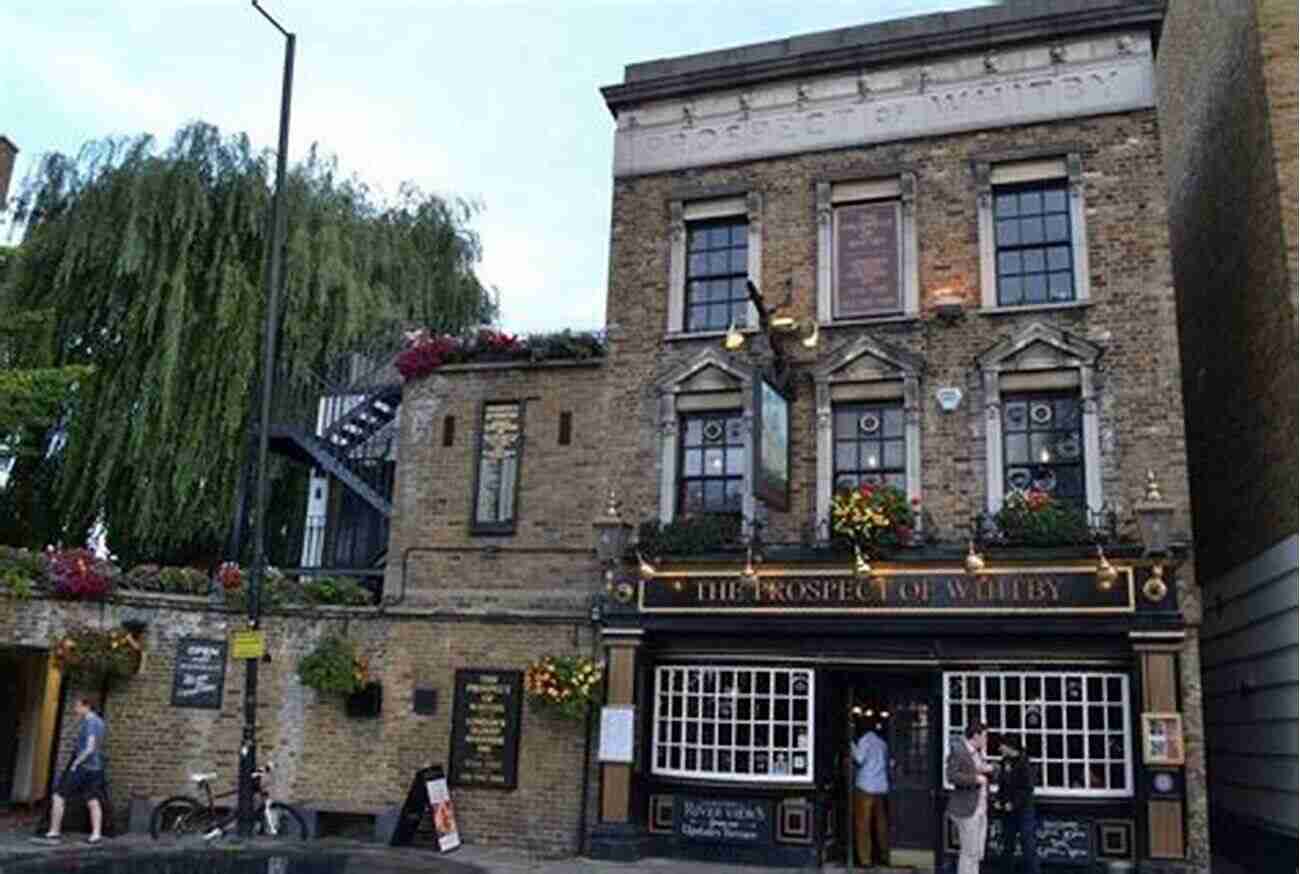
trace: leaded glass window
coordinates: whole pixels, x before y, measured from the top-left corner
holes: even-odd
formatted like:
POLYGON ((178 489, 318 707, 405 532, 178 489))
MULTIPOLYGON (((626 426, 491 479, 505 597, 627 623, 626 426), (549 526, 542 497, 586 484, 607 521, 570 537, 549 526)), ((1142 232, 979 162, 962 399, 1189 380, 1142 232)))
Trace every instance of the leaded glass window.
POLYGON ((513 530, 515 514, 520 452, 522 444, 522 410, 519 402, 486 404, 483 408, 477 471, 477 484, 473 524, 475 530, 491 532, 508 532, 513 530))
POLYGON ((999 186, 994 189, 994 208, 998 305, 1010 306, 1067 302, 1075 299, 1075 279, 1073 275, 1072 240, 1068 187, 1065 178, 1025 185, 999 186))
POLYGON ((681 423, 681 453, 679 509, 684 514, 704 512, 741 512, 746 455, 744 441, 743 419, 739 411, 726 411, 683 415, 681 423))
POLYGON ((962 737, 966 726, 976 721, 987 723, 991 744, 987 759, 999 761, 995 741, 1009 737, 1019 741, 1036 772, 1037 794, 1100 797, 1132 797, 1132 749, 1130 725, 1129 677, 1124 673, 1088 672, 977 671, 944 673, 945 737, 962 737))
POLYGON ((1077 393, 1045 393, 1008 394, 1003 396, 1003 434, 1005 493, 1034 489, 1044 492, 1065 503, 1084 509, 1086 505, 1086 491, 1082 427, 1082 403, 1077 393))
POLYGON ((652 771, 657 774, 728 781, 812 782, 814 772, 814 671, 804 669, 728 666, 664 666, 656 667, 652 771))
POLYGON ((746 286, 748 271, 748 221, 742 217, 710 221, 693 222, 687 225, 686 331, 726 330, 731 324, 743 328, 747 323, 749 301, 746 286))
POLYGON ((906 492, 906 442, 902 402, 866 404, 839 404, 834 407, 834 468, 833 483, 836 490, 858 487, 863 484, 888 484, 906 492))

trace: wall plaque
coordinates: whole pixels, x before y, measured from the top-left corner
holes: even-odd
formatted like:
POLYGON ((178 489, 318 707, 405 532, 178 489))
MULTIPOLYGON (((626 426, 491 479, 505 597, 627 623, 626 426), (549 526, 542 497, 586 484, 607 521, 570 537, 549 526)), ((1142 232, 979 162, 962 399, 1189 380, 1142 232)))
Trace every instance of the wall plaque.
POLYGON ((456 672, 454 698, 449 783, 454 786, 471 786, 512 790, 517 786, 518 753, 521 719, 523 672, 486 669, 463 669, 456 672))
POLYGON ((704 842, 756 846, 770 845, 773 841, 772 801, 764 799, 700 798, 679 795, 675 797, 675 821, 678 834, 684 839, 704 842))
POLYGON ((225 640, 183 638, 178 641, 174 668, 171 706, 217 710, 221 709, 226 664, 227 644, 225 640))
POLYGON ((855 577, 849 569, 781 571, 760 569, 755 579, 711 571, 680 571, 660 568, 651 579, 642 580, 640 607, 644 612, 757 613, 1132 613, 1135 607, 1132 568, 1121 567, 1118 583, 1108 590, 1098 589, 1094 571, 1060 567, 986 572, 973 576, 958 570, 882 570, 877 576, 855 577))
POLYGON ((896 200, 842 205, 835 208, 835 317, 840 318, 902 311, 902 292, 900 278, 900 254, 901 248, 899 208, 896 200))

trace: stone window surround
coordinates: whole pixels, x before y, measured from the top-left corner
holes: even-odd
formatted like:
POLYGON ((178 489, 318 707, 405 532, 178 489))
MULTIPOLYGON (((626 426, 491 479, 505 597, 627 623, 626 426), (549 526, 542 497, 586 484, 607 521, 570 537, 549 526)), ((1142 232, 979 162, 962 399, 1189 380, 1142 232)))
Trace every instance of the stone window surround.
MULTIPOLYGON (((689 222, 745 215, 748 224, 747 253, 749 278, 762 291, 761 255, 763 199, 761 193, 744 189, 716 189, 712 191, 676 194, 669 202, 670 222, 670 251, 667 324, 666 329, 669 336, 697 336, 685 331, 687 244, 687 226, 689 222)), ((754 329, 758 323, 757 311, 752 302, 749 306, 747 328, 754 329)))
POLYGON ((857 173, 816 182, 817 235, 817 319, 821 326, 889 319, 914 318, 919 312, 919 264, 915 201, 916 179, 913 171, 902 169, 857 173), (902 313, 889 313, 879 317, 857 316, 837 320, 834 313, 835 281, 833 265, 836 224, 834 213, 836 204, 893 199, 899 203, 901 248, 898 273, 902 284, 902 313))
POLYGON ((659 518, 662 524, 671 523, 675 517, 680 446, 679 430, 681 413, 717 410, 741 410, 746 461, 743 469, 742 512, 744 531, 747 535, 759 506, 753 494, 751 460, 753 451, 753 388, 756 375, 753 370, 732 360, 717 349, 710 348, 702 351, 681 367, 671 372, 656 385, 660 404, 658 426, 660 453, 659 518), (713 390, 696 390, 686 385, 697 375, 709 368, 714 368, 733 382, 728 386, 718 386, 713 390))
POLYGON ((1090 511, 1101 512, 1103 505, 1099 411, 1095 375, 1102 349, 1080 338, 1041 323, 1034 323, 980 356, 978 362, 981 372, 985 411, 986 509, 991 515, 1001 509, 1005 493, 1002 418, 1002 392, 1077 389, 1081 400, 1086 502, 1090 511), (1016 361, 1020 354, 1038 343, 1050 347, 1057 355, 1056 362, 1024 364, 1016 361))
POLYGON ((997 294, 996 254, 993 201, 994 186, 1066 178, 1069 186, 1072 262, 1075 296, 1071 304, 1081 304, 1091 299, 1086 216, 1082 163, 1082 146, 1064 145, 977 156, 971 159, 977 187, 981 306, 985 310, 1010 311, 1035 308, 1041 305, 999 306, 997 294))
POLYGON ((910 354, 889 347, 868 337, 862 337, 839 349, 813 371, 816 402, 816 528, 829 536, 830 510, 833 491, 834 458, 833 409, 835 401, 878 400, 902 399, 904 413, 906 494, 909 500, 921 497, 921 418, 920 379, 924 363, 910 354), (864 357, 876 359, 888 369, 869 379, 836 378, 836 374, 864 357))

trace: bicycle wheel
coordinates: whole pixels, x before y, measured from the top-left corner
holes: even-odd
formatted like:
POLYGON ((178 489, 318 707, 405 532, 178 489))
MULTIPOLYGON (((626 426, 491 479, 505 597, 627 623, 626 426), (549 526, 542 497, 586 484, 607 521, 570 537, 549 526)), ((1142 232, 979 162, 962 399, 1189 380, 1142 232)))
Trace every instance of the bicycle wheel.
POLYGON ((255 828, 255 836, 282 841, 303 841, 309 837, 304 819, 301 814, 288 804, 272 801, 268 808, 263 808, 259 811, 255 828))
POLYGON ((201 837, 217 825, 217 818, 203 805, 193 798, 185 796, 176 796, 166 799, 155 807, 151 815, 150 834, 156 840, 179 840, 191 837, 201 837))

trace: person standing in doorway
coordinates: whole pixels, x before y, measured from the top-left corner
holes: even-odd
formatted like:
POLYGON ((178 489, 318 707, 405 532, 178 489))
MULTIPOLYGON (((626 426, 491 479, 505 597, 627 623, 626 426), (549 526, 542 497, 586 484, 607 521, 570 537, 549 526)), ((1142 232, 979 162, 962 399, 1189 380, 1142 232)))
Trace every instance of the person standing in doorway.
POLYGON ((86 697, 77 699, 74 709, 80 720, 73 760, 63 775, 53 795, 49 830, 40 841, 48 843, 59 842, 67 797, 86 797, 91 822, 91 834, 87 840, 87 844, 98 845, 102 840, 103 810, 101 800, 104 796, 106 786, 103 747, 106 731, 104 720, 95 712, 92 700, 86 697))
POLYGON ((957 874, 979 874, 980 862, 984 856, 987 833, 989 776, 995 769, 984 761, 984 752, 987 741, 987 728, 982 722, 973 722, 965 728, 964 737, 952 738, 946 769, 947 780, 955 787, 948 800, 947 813, 958 829, 960 847, 957 874))
POLYGON ((889 866, 889 832, 887 803, 889 790, 888 773, 888 747, 881 735, 881 724, 875 724, 869 728, 852 747, 851 753, 856 769, 854 797, 855 833, 858 863, 864 866, 876 864, 889 866))
POLYGON ((1002 821, 1004 870, 1009 874, 1014 870, 1014 852, 1018 835, 1025 862, 1025 874, 1040 874, 1040 864, 1037 852, 1036 839, 1037 822, 1034 793, 1034 780, 1032 764, 1015 739, 1007 737, 999 745, 999 752, 1003 758, 999 786, 999 796, 1006 804, 1002 821))

